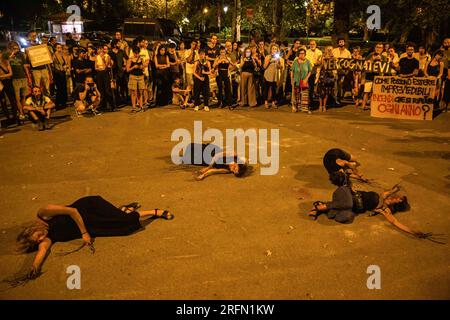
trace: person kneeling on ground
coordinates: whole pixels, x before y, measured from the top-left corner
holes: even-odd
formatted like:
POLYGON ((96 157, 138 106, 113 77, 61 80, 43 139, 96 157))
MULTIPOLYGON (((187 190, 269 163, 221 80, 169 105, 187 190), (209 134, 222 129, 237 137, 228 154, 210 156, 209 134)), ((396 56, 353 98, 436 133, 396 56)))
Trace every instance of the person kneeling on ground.
POLYGON ((370 211, 372 212, 370 216, 381 214, 392 224, 399 229, 418 238, 428 239, 434 242, 440 243, 433 233, 424 233, 420 231, 414 231, 408 227, 400 223, 393 215, 398 212, 408 211, 410 207, 406 196, 400 196, 396 194, 400 191, 400 187, 396 185, 389 190, 379 193, 371 191, 353 191, 348 174, 338 171, 330 174, 330 181, 338 187, 333 194, 333 201, 325 203, 320 201, 314 203, 315 208, 307 214, 316 220, 320 214, 326 213, 329 219, 333 219, 338 222, 346 224, 352 223, 356 215, 370 211))
POLYGON ((335 148, 327 151, 323 158, 323 162, 324 166, 328 172, 330 174, 334 172, 339 171, 343 172, 349 170, 347 171, 351 171, 350 177, 358 180, 364 182, 368 182, 368 179, 363 178, 362 174, 359 173, 357 169, 360 165, 360 164, 355 157, 342 149, 335 148))
POLYGON ((236 152, 224 151, 218 146, 211 144, 199 144, 191 143, 186 147, 185 152, 180 152, 181 163, 191 165, 196 165, 205 166, 206 168, 199 170, 199 174, 195 179, 198 181, 202 180, 208 176, 215 174, 225 174, 232 173, 237 177, 243 177, 247 171, 248 167, 247 160, 243 158, 238 157, 236 152))
POLYGON ((172 104, 180 106, 183 110, 187 107, 191 107, 194 105, 189 103, 191 89, 188 85, 186 89, 182 89, 182 83, 180 78, 176 78, 172 86, 173 97, 172 98, 172 104))
POLYGON ((77 116, 80 116, 84 111, 89 110, 95 115, 101 114, 97 110, 100 104, 101 100, 101 95, 92 77, 88 75, 85 79, 84 83, 76 88, 74 92, 74 101, 75 99, 74 105, 77 116))
POLYGON ((50 98, 42 94, 41 88, 35 85, 32 89, 32 94, 25 100, 25 104, 24 109, 27 112, 30 119, 34 124, 38 124, 39 131, 50 129, 48 122, 50 118, 51 112, 55 105, 50 98))

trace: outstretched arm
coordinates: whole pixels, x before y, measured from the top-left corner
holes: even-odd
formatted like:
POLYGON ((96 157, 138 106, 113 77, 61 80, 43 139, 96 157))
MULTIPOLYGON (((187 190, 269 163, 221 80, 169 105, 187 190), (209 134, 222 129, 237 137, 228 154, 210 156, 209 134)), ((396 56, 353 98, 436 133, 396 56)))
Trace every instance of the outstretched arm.
POLYGON ((203 173, 196 177, 197 182, 198 181, 202 180, 207 177, 216 174, 226 174, 231 172, 230 170, 226 169, 208 169, 207 171, 203 173))
POLYGON ((408 227, 400 223, 392 214, 391 210, 388 208, 384 209, 376 209, 375 212, 381 213, 389 222, 399 229, 412 235, 417 236, 417 232, 416 232, 412 230, 408 227))
POLYGON ((31 278, 35 278, 39 276, 42 265, 49 252, 49 250, 52 244, 51 240, 49 238, 45 238, 39 245, 38 251, 35 256, 29 276, 31 278))

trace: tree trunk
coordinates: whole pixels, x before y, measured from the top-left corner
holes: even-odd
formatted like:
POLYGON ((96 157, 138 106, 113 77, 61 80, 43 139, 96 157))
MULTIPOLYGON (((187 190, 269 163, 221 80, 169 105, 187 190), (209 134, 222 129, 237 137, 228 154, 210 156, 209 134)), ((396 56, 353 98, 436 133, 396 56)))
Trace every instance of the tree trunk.
POLYGON ((368 41, 370 38, 369 30, 366 25, 364 28, 364 35, 363 39, 364 41, 368 41))
POLYGON ((234 40, 232 41, 236 41, 236 0, 234 2, 234 3, 232 11, 232 15, 231 30, 231 38, 234 40))
POLYGON ((273 10, 273 18, 274 24, 272 30, 273 34, 279 39, 281 38, 282 25, 283 7, 283 2, 280 0, 275 0, 273 10))
POLYGON ((348 40, 350 14, 352 7, 352 0, 335 0, 334 11, 334 31, 333 40, 336 40, 338 37, 342 37, 348 40))
POLYGON ((406 26, 405 25, 403 32, 402 31, 399 41, 401 44, 407 43, 406 42, 410 33, 410 28, 406 26))
POLYGON ((235 0, 236 8, 236 41, 240 41, 241 39, 241 0, 235 0))
POLYGON ((219 2, 217 5, 217 19, 219 33, 221 30, 221 5, 219 2))

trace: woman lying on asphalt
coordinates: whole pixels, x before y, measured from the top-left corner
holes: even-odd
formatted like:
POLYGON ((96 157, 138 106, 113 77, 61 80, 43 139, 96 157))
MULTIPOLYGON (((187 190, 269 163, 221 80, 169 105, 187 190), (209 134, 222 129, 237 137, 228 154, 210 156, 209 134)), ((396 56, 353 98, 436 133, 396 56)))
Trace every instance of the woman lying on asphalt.
POLYGON ((326 213, 329 219, 333 219, 338 222, 346 224, 352 223, 356 215, 368 211, 372 211, 371 216, 381 214, 392 224, 399 229, 413 235, 418 238, 423 238, 435 242, 440 243, 436 238, 442 235, 434 235, 431 233, 425 233, 418 231, 414 231, 399 222, 393 215, 395 213, 409 210, 409 204, 406 196, 398 196, 397 194, 401 188, 397 185, 390 190, 381 193, 360 191, 353 192, 351 186, 349 175, 339 171, 330 174, 330 181, 338 187, 333 194, 333 201, 325 203, 320 201, 314 203, 314 209, 307 214, 315 220, 316 220, 320 214, 326 213))
POLYGON ((192 143, 187 146, 184 153, 180 153, 180 156, 182 164, 206 166, 206 168, 199 170, 199 175, 195 178, 198 182, 211 175, 218 174, 224 174, 233 173, 237 177, 243 177, 248 170, 247 159, 238 157, 236 153, 232 151, 224 151, 218 146, 211 144, 198 144, 192 143))
POLYGON ((324 166, 328 172, 330 174, 337 171, 341 171, 342 172, 347 171, 351 171, 351 177, 363 182, 368 182, 368 180, 364 178, 358 171, 357 169, 360 165, 356 158, 342 149, 335 148, 327 151, 323 158, 323 162, 324 166))
POLYGON ((27 276, 30 279, 38 277, 43 263, 53 243, 58 242, 63 242, 81 238, 85 241, 83 245, 89 245, 93 254, 94 250, 92 237, 100 237, 123 236, 129 235, 143 228, 140 222, 140 218, 162 218, 168 220, 175 218, 172 214, 165 210, 156 209, 149 211, 144 211, 138 212, 139 205, 135 203, 118 208, 113 205, 99 196, 90 196, 79 199, 69 206, 48 205, 38 210, 36 223, 22 231, 17 238, 18 246, 18 250, 23 253, 29 253, 37 250, 37 253, 32 264, 31 270, 27 276))

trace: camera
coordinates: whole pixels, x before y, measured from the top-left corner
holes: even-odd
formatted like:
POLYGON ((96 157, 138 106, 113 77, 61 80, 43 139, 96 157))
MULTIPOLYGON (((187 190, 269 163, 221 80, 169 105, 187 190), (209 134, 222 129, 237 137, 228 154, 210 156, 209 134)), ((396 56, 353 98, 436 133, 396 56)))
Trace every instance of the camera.
POLYGON ((94 88, 95 84, 96 83, 88 83, 88 85, 91 89, 94 88))

